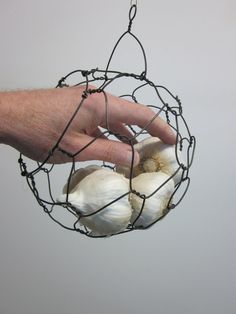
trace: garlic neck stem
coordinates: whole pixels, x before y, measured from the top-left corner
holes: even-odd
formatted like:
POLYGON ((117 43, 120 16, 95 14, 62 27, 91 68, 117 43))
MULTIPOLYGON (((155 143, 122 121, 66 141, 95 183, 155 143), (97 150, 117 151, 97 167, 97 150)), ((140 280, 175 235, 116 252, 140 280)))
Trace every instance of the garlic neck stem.
POLYGON ((149 158, 145 160, 144 160, 142 164, 143 171, 146 172, 155 172, 159 170, 160 168, 159 162, 155 159, 153 158, 149 158))

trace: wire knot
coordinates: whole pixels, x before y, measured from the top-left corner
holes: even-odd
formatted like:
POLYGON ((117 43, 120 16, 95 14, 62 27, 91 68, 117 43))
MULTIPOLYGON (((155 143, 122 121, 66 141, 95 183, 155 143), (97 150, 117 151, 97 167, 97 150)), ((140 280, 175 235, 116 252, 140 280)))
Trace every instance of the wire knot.
POLYGON ((136 4, 132 4, 133 3, 132 2, 131 0, 131 7, 129 13, 129 21, 128 32, 131 32, 132 23, 136 15, 137 11, 137 6, 136 4))

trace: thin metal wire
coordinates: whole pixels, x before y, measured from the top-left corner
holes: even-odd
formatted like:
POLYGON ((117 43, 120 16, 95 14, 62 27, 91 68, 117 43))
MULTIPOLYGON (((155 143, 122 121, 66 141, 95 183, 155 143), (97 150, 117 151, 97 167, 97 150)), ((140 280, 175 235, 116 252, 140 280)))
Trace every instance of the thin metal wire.
MULTIPOLYGON (((57 83, 56 88, 66 88, 72 86, 84 85, 84 92, 82 96, 78 101, 77 107, 57 141, 52 144, 52 148, 45 159, 42 163, 36 163, 36 167, 32 170, 28 170, 28 165, 25 160, 25 158, 21 153, 18 160, 22 176, 26 178, 27 183, 38 203, 53 221, 62 227, 68 230, 74 231, 92 238, 103 238, 107 235, 93 235, 88 228, 80 224, 80 219, 92 216, 101 212, 125 196, 134 194, 142 200, 142 205, 136 219, 128 225, 126 229, 116 234, 124 234, 136 230, 144 230, 151 227, 166 216, 173 209, 180 204, 188 190, 190 183, 189 171, 193 161, 196 143, 196 139, 191 133, 183 114, 183 109, 180 99, 171 92, 164 86, 156 84, 147 78, 147 60, 145 52, 141 42, 131 31, 133 21, 137 13, 137 1, 131 1, 130 4, 128 29, 120 36, 115 45, 108 60, 105 70, 94 68, 90 70, 75 70, 62 77, 57 83), (75 161, 81 153, 103 135, 108 136, 115 136, 117 139, 130 145, 132 153, 132 158, 130 166, 129 183, 129 191, 113 200, 104 206, 91 213, 83 214, 68 201, 69 189, 72 177, 79 165, 75 161), (166 120, 176 134, 175 154, 179 167, 172 176, 161 185, 156 187, 154 191, 148 195, 141 194, 133 189, 132 182, 134 166, 134 156, 135 152, 134 145, 143 135, 148 134, 148 128, 157 117, 163 114, 166 120), (130 93, 125 93, 119 97, 127 98, 135 103, 139 103, 139 94, 143 92, 146 87, 152 88, 156 99, 155 103, 147 106, 155 110, 154 116, 144 127, 140 128, 131 125, 127 125, 133 136, 129 138, 120 134, 111 131, 109 121, 109 104, 106 89, 115 82, 127 78, 134 81, 137 85, 130 93), (86 145, 76 152, 65 151, 59 146, 62 140, 75 118, 80 112, 86 99, 96 93, 102 93, 104 97, 105 115, 104 119, 105 123, 105 130, 98 135, 86 145), (127 35, 136 41, 143 55, 144 67, 142 72, 138 74, 136 73, 122 72, 110 69, 112 60, 115 52, 120 43, 127 35), (175 186, 173 194, 171 195, 163 215, 145 227, 136 225, 136 223, 142 214, 146 200, 151 197, 167 184, 177 173, 181 173, 181 179, 175 186), (57 152, 64 154, 71 159, 71 165, 67 179, 66 200, 64 203, 57 202, 53 192, 53 182, 52 178, 55 170, 54 164, 47 168, 47 164, 50 158, 57 152), (48 192, 48 199, 44 196, 40 196, 41 194, 38 187, 39 175, 45 175, 48 192), (63 209, 73 220, 71 224, 67 224, 57 216, 58 208, 63 209), (162 95, 161 97, 161 91, 166 92, 174 104, 167 103, 162 95), (178 150, 182 151, 182 154, 186 156, 186 162, 184 165, 179 159, 178 150), (72 84, 68 83, 70 79, 74 79, 79 74, 83 79, 72 84), (99 86, 93 89, 89 89, 90 82, 99 86)), ((115 172, 115 166, 103 162, 101 167, 107 167, 115 172)))
POLYGON ((131 8, 134 4, 137 8, 137 2, 139 1, 135 0, 131 0, 130 3, 131 8))

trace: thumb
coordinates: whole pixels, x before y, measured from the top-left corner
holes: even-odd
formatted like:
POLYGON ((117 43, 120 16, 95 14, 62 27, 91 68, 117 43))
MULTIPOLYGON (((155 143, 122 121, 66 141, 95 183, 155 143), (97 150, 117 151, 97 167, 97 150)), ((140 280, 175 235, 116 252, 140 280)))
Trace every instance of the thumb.
POLYGON ((80 137, 79 147, 85 147, 84 149, 80 150, 75 158, 76 161, 95 160, 100 160, 120 165, 127 166, 131 166, 132 164, 137 165, 139 162, 139 156, 138 152, 134 151, 131 146, 131 145, 116 141, 106 139, 102 138, 95 139, 89 136, 80 137))

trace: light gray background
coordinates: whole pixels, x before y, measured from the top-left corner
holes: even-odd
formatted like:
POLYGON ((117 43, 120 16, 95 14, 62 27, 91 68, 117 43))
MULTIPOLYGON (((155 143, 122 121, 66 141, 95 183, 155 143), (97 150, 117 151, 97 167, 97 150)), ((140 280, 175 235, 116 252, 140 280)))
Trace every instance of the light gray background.
MULTIPOLYGON (((138 12, 133 29, 145 46, 149 64, 148 77, 157 83, 164 84, 181 97, 183 103, 185 116, 198 141, 195 163, 192 169, 192 183, 188 194, 180 206, 164 220, 147 232, 138 232, 103 240, 92 240, 62 229, 51 221, 38 206, 20 174, 17 163, 18 153, 9 147, 1 145, 0 159, 1 189, 0 232, 0 314, 7 314, 77 313, 86 314, 96 313, 111 314, 125 313, 198 314, 236 314, 236 254, 235 250, 236 230, 235 185, 235 134, 236 96, 235 92, 236 20, 236 0, 188 0, 144 1, 138 0, 138 12)), ((0 65, 0 89, 53 87, 58 79, 71 70, 78 68, 104 67, 113 45, 120 34, 126 29, 129 0, 74 1, 47 0, 0 0, 0 36, 1 40, 0 65)), ((116 61, 120 68, 138 67, 135 57, 136 50, 127 43, 116 61)))

